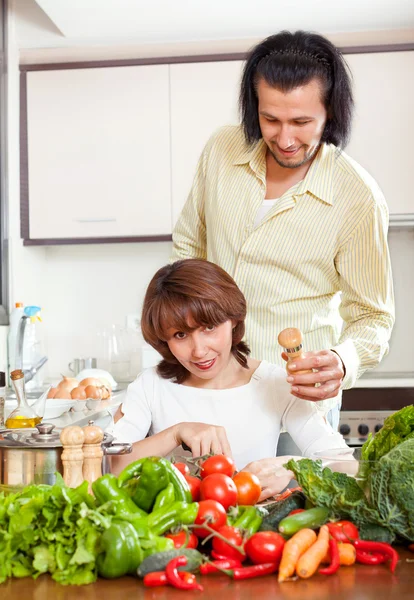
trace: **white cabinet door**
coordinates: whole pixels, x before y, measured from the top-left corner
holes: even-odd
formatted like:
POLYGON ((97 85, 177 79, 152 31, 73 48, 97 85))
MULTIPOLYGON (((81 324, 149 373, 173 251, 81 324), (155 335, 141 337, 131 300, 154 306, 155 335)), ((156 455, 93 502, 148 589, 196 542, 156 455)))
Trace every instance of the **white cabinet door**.
POLYGON ((175 223, 186 200, 192 184, 198 160, 205 144, 214 131, 222 126, 239 123, 238 108, 238 97, 243 61, 212 62, 179 64, 170 65, 171 123, 172 177, 172 212, 173 224, 175 223))
POLYGON ((169 115, 169 86, 168 65, 157 65, 28 72, 27 77, 28 175, 30 239, 61 238, 79 238, 164 235, 171 233, 171 177, 169 115))
POLYGON ((413 151, 412 140, 414 125, 413 99, 414 95, 414 51, 347 55, 346 59, 351 69, 354 78, 355 114, 350 143, 346 149, 347 153, 364 167, 376 180, 384 193, 391 215, 400 214, 414 214, 414 196, 412 192, 413 151))

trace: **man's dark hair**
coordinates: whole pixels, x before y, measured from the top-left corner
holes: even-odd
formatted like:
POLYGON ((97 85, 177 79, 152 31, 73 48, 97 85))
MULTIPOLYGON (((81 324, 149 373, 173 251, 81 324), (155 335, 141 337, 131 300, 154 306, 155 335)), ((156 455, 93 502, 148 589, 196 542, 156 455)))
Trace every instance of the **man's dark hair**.
POLYGON ((248 143, 253 143, 262 138, 259 122, 257 88, 258 82, 261 78, 270 86, 287 93, 300 86, 306 85, 315 79, 320 81, 323 95, 322 99, 328 116, 321 141, 333 144, 341 148, 345 147, 350 135, 353 107, 350 71, 340 51, 328 40, 320 35, 303 31, 290 32, 284 31, 267 38, 251 50, 244 68, 239 99, 240 109, 245 136, 248 143))

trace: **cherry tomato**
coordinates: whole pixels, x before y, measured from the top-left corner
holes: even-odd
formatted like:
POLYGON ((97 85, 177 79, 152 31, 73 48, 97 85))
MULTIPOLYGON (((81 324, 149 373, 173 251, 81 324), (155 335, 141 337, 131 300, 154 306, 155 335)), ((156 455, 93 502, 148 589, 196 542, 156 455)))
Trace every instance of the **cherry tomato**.
POLYGON ((182 462, 175 462, 174 465, 184 476, 189 475, 190 475, 190 470, 187 464, 182 462))
POLYGON ((197 477, 190 475, 185 475, 185 478, 189 486, 192 497, 193 502, 197 502, 199 500, 200 496, 200 490, 201 480, 197 477))
POLYGON ((180 532, 166 534, 164 537, 168 538, 173 540, 175 548, 180 548, 185 545, 188 535, 188 543, 186 548, 193 548, 193 549, 197 548, 198 540, 197 536, 193 533, 188 532, 188 533, 184 530, 178 531, 180 532))
POLYGON ((359 533, 357 528, 354 524, 349 521, 337 521, 339 522, 327 523, 330 535, 338 542, 350 542, 354 541, 359 538, 359 533))
MULTIPOLYGON (((224 557, 229 558, 236 559, 241 561, 245 560, 246 556, 234 548, 218 537, 213 537, 212 546, 215 553, 224 557)), ((243 547, 243 537, 241 532, 239 529, 232 526, 225 525, 218 529, 218 533, 236 546, 243 547)))
POLYGON ((264 531, 253 534, 247 541, 245 545, 245 550, 248 557, 254 564, 260 564, 276 562, 280 561, 285 543, 284 538, 278 533, 270 531, 264 531))
POLYGON ((237 489, 237 503, 240 505, 255 505, 259 499, 261 492, 261 487, 260 482, 257 476, 246 471, 241 471, 233 477, 233 481, 237 489))
POLYGON ((200 488, 200 500, 206 500, 210 499, 218 501, 226 510, 231 506, 235 506, 237 502, 237 489, 235 484, 231 478, 226 475, 218 473, 214 473, 202 480, 200 488))
POLYGON ((200 475, 202 479, 214 473, 220 473, 231 477, 234 475, 236 468, 233 459, 224 455, 216 455, 211 457, 210 457, 200 464, 201 470, 200 475))
MULTIPOLYGON (((203 500, 199 502, 199 507, 197 516, 195 520, 196 525, 207 523, 212 529, 217 530, 221 527, 226 524, 227 516, 226 511, 220 503, 214 500, 203 500)), ((200 538, 203 538, 209 536, 211 532, 203 528, 196 528, 192 531, 200 538)))

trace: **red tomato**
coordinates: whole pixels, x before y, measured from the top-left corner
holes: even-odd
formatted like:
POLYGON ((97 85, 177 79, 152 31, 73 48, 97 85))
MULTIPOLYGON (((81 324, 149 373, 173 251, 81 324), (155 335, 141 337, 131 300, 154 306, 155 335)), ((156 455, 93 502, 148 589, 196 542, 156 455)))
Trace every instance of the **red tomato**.
POLYGON ((216 455, 211 457, 210 457, 200 464, 201 470, 200 475, 202 479, 214 473, 220 473, 232 477, 235 472, 236 468, 233 459, 224 455, 216 455))
POLYGON ((168 538, 173 540, 175 548, 180 548, 185 545, 188 536, 188 543, 186 547, 196 549, 198 544, 198 540, 197 536, 193 533, 188 532, 188 534, 184 530, 178 531, 180 532, 166 534, 164 537, 168 538))
POLYGON ((357 528, 354 524, 349 521, 337 521, 339 522, 327 523, 330 535, 338 542, 350 542, 354 541, 359 538, 359 533, 357 528))
POLYGON ((233 477, 233 481, 237 489, 237 503, 240 505, 255 505, 259 499, 261 492, 261 487, 260 482, 257 476, 246 471, 241 471, 233 477))
MULTIPOLYGON (((221 527, 226 524, 227 516, 226 511, 220 503, 214 500, 204 500, 199 502, 199 507, 197 516, 194 524, 200 525, 206 523, 213 529, 217 530, 221 527)), ((211 532, 203 528, 196 528, 192 531, 200 538, 203 538, 209 536, 211 532)))
POLYGON ((184 476, 189 475, 190 475, 190 470, 187 464, 182 462, 175 462, 174 465, 184 476))
POLYGON ((200 500, 206 500, 210 499, 218 501, 226 510, 231 506, 237 505, 237 489, 235 484, 231 478, 224 474, 214 473, 202 480, 200 488, 200 500))
POLYGON ((289 516, 300 513, 305 511, 305 509, 295 509, 291 511, 288 516, 289 516))
POLYGON ((264 531, 253 534, 247 541, 245 545, 245 550, 248 557, 254 564, 261 564, 275 562, 279 562, 281 558, 285 541, 281 535, 275 532, 269 531, 264 531))
MULTIPOLYGON (((215 553, 227 558, 237 559, 241 561, 245 560, 246 556, 228 544, 223 540, 215 536, 212 541, 212 547, 215 553)), ((232 526, 225 525, 218 529, 218 533, 236 546, 243 547, 243 537, 239 529, 232 526)))
POLYGON ((197 502, 199 500, 200 496, 200 490, 201 480, 197 477, 189 475, 185 475, 185 478, 189 486, 192 497, 193 502, 197 502))

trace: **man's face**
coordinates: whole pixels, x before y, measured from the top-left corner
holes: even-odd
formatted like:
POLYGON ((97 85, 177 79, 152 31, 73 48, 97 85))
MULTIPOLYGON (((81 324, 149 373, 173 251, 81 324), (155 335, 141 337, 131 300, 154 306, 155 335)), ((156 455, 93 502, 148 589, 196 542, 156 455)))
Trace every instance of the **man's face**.
POLYGON ((259 120, 262 135, 270 153, 279 165, 286 168, 297 168, 311 160, 317 152, 327 119, 327 113, 321 98, 321 84, 316 78, 306 85, 295 88, 288 93, 284 93, 278 89, 270 86, 261 78, 257 87, 259 120))

